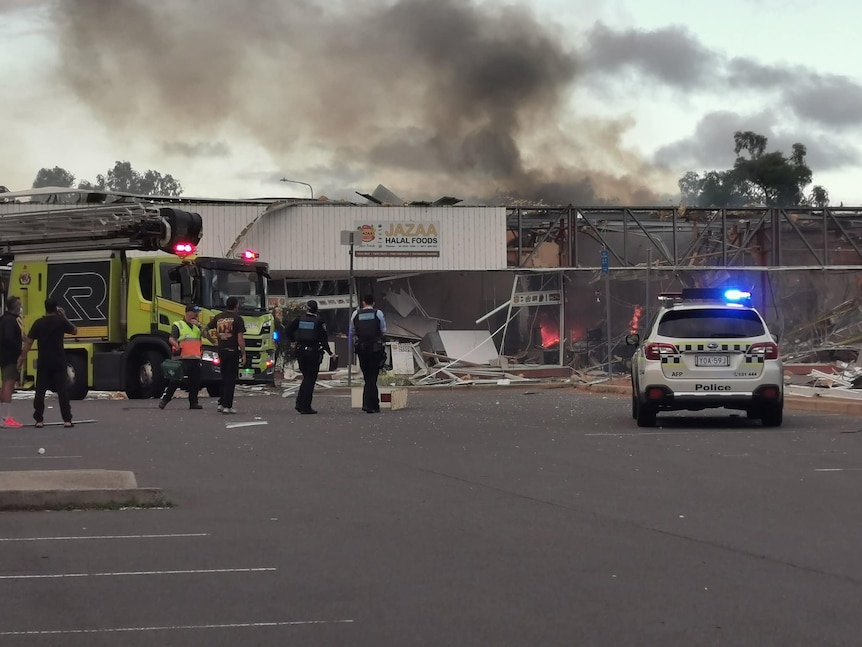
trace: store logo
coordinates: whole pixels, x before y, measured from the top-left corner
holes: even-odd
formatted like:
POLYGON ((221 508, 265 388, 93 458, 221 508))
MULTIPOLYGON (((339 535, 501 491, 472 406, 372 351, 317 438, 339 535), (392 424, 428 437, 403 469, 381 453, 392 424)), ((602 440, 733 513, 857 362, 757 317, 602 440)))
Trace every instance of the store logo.
POLYGON ((365 224, 367 225, 362 225, 359 229, 363 243, 367 243, 372 242, 375 238, 375 234, 374 227, 371 225, 365 224))

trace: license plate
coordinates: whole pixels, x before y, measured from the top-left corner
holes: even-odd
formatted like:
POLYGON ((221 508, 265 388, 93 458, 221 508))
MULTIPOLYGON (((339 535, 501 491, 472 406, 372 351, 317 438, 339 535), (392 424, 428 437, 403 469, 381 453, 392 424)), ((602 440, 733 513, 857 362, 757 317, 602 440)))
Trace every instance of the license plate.
POLYGON ((242 370, 239 375, 239 379, 244 380, 252 379, 254 378, 254 374, 252 370, 242 370))
POLYGON ((701 367, 726 367, 730 365, 729 359, 729 355, 697 355, 695 359, 695 365, 701 367))

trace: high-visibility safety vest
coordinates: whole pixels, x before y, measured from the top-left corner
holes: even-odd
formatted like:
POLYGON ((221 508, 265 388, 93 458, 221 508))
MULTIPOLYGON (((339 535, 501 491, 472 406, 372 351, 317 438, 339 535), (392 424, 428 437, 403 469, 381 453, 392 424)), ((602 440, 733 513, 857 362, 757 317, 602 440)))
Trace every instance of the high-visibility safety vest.
POLYGON ((173 323, 178 328, 179 334, 178 342, 180 347, 180 357, 184 359, 202 358, 202 331, 196 326, 191 326, 184 319, 173 323))

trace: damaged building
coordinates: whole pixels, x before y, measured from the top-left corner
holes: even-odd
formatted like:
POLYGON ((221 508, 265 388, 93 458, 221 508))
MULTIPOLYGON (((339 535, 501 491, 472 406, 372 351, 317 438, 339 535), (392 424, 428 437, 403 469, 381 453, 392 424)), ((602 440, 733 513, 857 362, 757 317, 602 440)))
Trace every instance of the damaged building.
MULTIPOLYGON (((656 310, 658 293, 688 287, 731 285, 752 291, 756 305, 778 338, 791 375, 804 385, 834 375, 832 383, 842 387, 859 383, 856 372, 862 340, 862 208, 747 208, 482 206, 462 205, 457 198, 407 203, 381 187, 354 203, 299 199, 223 200, 178 198, 170 200, 203 215, 205 234, 198 253, 214 256, 234 256, 251 247, 270 265, 270 305, 291 311, 310 297, 319 301, 339 354, 347 358, 350 297, 371 291, 386 314, 391 338, 397 342, 396 370, 420 382, 547 378, 625 373, 632 349, 623 343, 628 332, 643 332, 656 310)), ((0 206, 20 210, 25 204, 0 206)))
POLYGON ((624 372, 632 350, 623 343, 627 333, 643 332, 655 311, 659 292, 697 286, 733 285, 753 291, 755 303, 777 335, 787 361, 825 366, 833 362, 855 365, 862 342, 862 208, 746 208, 739 209, 583 207, 507 207, 465 206, 448 197, 434 203, 384 203, 364 193, 365 204, 294 200, 267 204, 265 209, 227 218, 199 209, 206 219, 203 254, 231 254, 250 246, 271 265, 271 302, 287 308, 313 296, 322 304, 340 352, 346 354, 350 265, 350 247, 342 244, 342 231, 358 231, 353 253, 354 294, 374 292, 390 323, 390 332, 414 358, 413 368, 421 375, 423 360, 439 379, 493 379, 497 377, 544 377, 588 373, 624 372))

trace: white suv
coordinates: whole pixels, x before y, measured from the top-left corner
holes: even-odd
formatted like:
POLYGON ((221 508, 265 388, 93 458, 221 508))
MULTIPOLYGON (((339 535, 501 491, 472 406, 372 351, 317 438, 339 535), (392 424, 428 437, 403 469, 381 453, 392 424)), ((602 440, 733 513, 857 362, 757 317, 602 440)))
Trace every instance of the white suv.
POLYGON ((638 334, 627 335, 626 344, 639 346, 632 358, 632 415, 640 427, 654 427, 658 411, 681 410, 698 410, 721 407, 746 411, 749 418, 760 418, 764 426, 780 426, 783 418, 783 369, 777 344, 759 313, 751 305, 750 293, 732 289, 693 288, 677 293, 659 295, 662 306, 642 344, 638 334))

